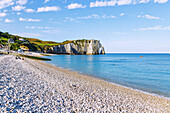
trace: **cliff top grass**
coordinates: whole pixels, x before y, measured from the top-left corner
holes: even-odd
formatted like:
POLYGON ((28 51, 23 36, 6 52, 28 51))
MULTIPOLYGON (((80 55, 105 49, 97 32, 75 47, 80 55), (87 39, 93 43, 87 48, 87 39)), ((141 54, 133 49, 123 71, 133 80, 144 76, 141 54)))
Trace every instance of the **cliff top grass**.
POLYGON ((59 44, 59 43, 52 41, 43 41, 39 39, 33 38, 25 38, 23 39, 30 41, 28 42, 34 43, 41 46, 46 46, 44 45, 49 46, 54 46, 59 44))

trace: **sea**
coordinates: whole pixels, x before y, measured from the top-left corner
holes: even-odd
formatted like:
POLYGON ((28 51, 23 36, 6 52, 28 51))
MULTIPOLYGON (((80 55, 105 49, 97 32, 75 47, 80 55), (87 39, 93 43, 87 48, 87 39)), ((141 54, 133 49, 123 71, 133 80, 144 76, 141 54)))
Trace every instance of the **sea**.
POLYGON ((62 55, 44 56, 45 58, 49 58, 53 60, 47 62, 50 63, 56 66, 60 67, 74 71, 91 76, 100 78, 112 83, 116 83, 116 84, 128 87, 145 92, 161 96, 170 98, 170 54, 152 54, 146 53, 148 54, 120 53, 122 54, 114 53, 107 53, 109 54, 101 55, 62 55))

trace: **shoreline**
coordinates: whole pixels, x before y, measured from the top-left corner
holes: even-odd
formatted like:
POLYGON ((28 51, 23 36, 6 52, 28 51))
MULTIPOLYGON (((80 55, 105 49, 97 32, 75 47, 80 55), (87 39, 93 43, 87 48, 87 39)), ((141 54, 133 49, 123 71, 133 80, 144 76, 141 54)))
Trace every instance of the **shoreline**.
POLYGON ((49 65, 54 66, 54 68, 58 69, 63 72, 64 71, 65 72, 72 73, 72 74, 76 73, 81 76, 87 77, 98 80, 102 82, 105 82, 115 86, 120 87, 124 89, 124 88, 128 90, 130 90, 134 92, 140 93, 146 95, 158 98, 165 99, 170 102, 170 97, 166 97, 155 93, 152 93, 138 89, 137 89, 130 87, 119 84, 112 82, 110 82, 106 80, 96 76, 86 74, 80 73, 82 72, 71 70, 73 69, 68 69, 54 65, 55 64, 51 64, 46 62, 39 61, 37 62, 41 62, 45 64, 43 65, 49 65))
POLYGON ((57 66, 51 63, 46 63, 49 61, 45 62, 47 61, 37 61, 43 63, 45 64, 43 65, 50 65, 55 67, 52 67, 60 70, 58 71, 66 72, 67 71, 69 73, 74 73, 72 74, 76 73, 80 75, 81 76, 83 76, 99 80, 105 82, 118 86, 132 90, 142 93, 152 96, 153 96, 165 99, 170 100, 170 97, 168 97, 154 93, 149 92, 145 91, 135 88, 127 86, 112 82, 109 81, 104 79, 105 78, 101 78, 94 75, 87 74, 81 73, 81 72, 70 69, 65 68, 57 66))
MULTIPOLYGON (((17 97, 13 96, 9 98, 2 99, 2 106, 6 106, 1 110, 5 109, 8 110, 8 106, 6 104, 7 102, 11 106, 10 104, 11 98, 18 99, 19 103, 21 102, 23 104, 17 112, 22 112, 28 110, 36 112, 40 111, 63 112, 104 112, 108 111, 117 112, 165 112, 170 111, 170 100, 141 92, 139 91, 105 81, 105 80, 101 79, 78 73, 79 72, 72 71, 55 66, 45 62, 30 59, 20 60, 16 60, 14 56, 6 55, 1 57, 0 56, 0 61, 1 65, 0 66, 3 70, 0 70, 1 79, 7 80, 2 86, 6 88, 0 88, 1 92, 10 92, 8 93, 3 93, 6 95, 12 91, 17 97), (2 74, 5 73, 5 76, 2 74), (18 92, 20 92, 18 96, 18 92), (43 105, 42 107, 39 105, 43 105)), ((13 110, 12 106, 9 110, 13 110)))
POLYGON ((43 63, 51 65, 57 68, 61 69, 65 71, 73 72, 74 74, 74 72, 79 74, 83 76, 86 76, 92 78, 101 80, 109 83, 115 85, 126 88, 128 88, 135 91, 139 91, 139 92, 154 96, 162 98, 169 100, 170 100, 170 97, 169 97, 155 93, 154 93, 147 91, 135 88, 136 87, 132 87, 124 85, 110 81, 104 78, 97 77, 96 75, 85 74, 78 71, 77 71, 70 69, 65 68, 54 65, 56 64, 48 63, 48 61, 42 61, 43 63))

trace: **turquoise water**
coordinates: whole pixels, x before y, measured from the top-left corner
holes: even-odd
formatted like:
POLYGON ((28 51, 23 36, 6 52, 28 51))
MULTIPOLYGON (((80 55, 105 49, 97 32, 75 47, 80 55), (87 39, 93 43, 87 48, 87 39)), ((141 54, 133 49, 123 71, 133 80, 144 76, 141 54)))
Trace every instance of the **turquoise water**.
POLYGON ((158 94, 162 96, 170 97, 170 55, 168 54, 108 54, 104 55, 62 55, 46 56, 46 58, 50 58, 53 60, 48 63, 51 63, 55 65, 60 67, 69 69, 80 72, 81 73, 101 78, 108 81, 133 88, 152 93, 158 94), (143 58, 139 57, 143 55, 143 58))

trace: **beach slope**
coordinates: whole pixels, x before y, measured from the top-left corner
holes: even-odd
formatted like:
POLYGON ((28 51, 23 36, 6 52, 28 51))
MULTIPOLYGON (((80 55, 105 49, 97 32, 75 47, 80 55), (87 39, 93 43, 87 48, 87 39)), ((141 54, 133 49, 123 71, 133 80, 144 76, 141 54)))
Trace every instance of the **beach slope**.
POLYGON ((44 111, 49 112, 104 112, 108 111, 115 112, 162 112, 167 113, 170 111, 170 100, 152 95, 133 90, 134 89, 127 88, 107 82, 106 81, 91 77, 74 72, 59 68, 43 62, 28 59, 22 60, 17 59, 13 56, 5 55, 1 55, 0 58, 0 111, 3 112, 40 112, 44 111))

